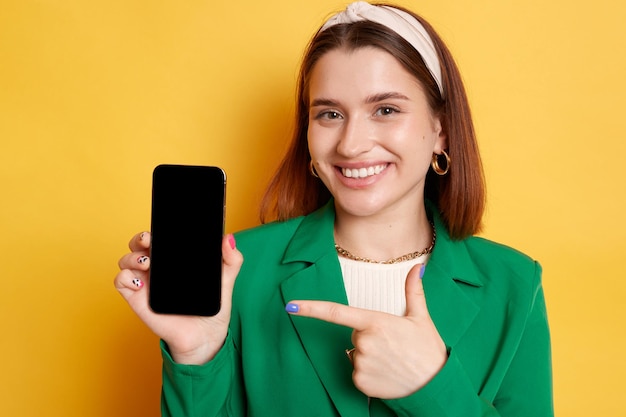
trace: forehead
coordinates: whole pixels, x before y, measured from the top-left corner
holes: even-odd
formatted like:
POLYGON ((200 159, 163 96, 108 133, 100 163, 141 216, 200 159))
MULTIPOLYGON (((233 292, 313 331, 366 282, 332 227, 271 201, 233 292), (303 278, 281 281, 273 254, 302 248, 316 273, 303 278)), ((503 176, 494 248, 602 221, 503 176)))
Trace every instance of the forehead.
POLYGON ((334 95, 348 94, 364 96, 377 93, 394 91, 406 94, 423 94, 423 88, 417 78, 413 75, 391 54, 381 49, 373 47, 362 47, 352 50, 348 50, 344 48, 334 49, 322 55, 313 67, 309 76, 308 90, 310 97, 317 95, 334 95))

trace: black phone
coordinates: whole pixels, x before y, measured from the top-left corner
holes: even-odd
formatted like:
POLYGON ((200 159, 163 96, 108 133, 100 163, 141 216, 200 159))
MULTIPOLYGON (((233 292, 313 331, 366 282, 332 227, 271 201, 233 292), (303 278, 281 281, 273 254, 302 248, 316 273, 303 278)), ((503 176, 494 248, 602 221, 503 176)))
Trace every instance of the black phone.
POLYGON ((224 231, 226 178, 225 172, 221 168, 213 166, 159 165, 153 171, 151 231, 149 305, 155 313, 203 316, 213 316, 219 312, 221 303, 222 262, 221 244, 224 231))

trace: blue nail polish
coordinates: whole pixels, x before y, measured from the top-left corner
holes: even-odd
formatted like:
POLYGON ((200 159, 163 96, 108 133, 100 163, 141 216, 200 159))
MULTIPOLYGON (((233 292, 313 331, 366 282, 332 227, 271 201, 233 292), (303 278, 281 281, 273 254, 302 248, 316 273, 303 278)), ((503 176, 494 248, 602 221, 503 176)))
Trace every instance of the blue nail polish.
POLYGON ((290 313, 295 313, 299 312, 299 306, 296 304, 292 303, 288 303, 285 308, 286 311, 290 313))
POLYGON ((425 264, 423 264, 420 269, 420 273, 419 275, 420 279, 424 277, 423 276, 425 272, 425 264))

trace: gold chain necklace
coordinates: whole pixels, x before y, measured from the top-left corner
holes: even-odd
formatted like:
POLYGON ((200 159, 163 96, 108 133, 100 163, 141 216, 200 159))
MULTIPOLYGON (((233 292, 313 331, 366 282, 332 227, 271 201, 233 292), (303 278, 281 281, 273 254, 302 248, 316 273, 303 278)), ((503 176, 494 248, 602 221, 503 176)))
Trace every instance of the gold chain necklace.
POLYGON ((420 251, 414 252, 400 256, 400 257, 393 258, 383 261, 379 261, 361 257, 353 254, 335 243, 335 248, 338 254, 346 258, 357 261, 369 263, 384 264, 394 264, 415 259, 423 255, 428 254, 432 252, 434 248, 436 240, 436 234, 435 230, 434 225, 431 224, 432 230, 432 240, 430 245, 426 248, 420 251))

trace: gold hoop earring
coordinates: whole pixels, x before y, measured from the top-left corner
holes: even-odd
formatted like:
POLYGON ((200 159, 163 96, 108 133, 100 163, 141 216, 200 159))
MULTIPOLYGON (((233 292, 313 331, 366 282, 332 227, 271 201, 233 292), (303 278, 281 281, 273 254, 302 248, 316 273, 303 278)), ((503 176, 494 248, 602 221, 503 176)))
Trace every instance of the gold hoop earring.
POLYGON ((449 170, 451 165, 451 160, 447 153, 443 150, 442 149, 442 153, 446 160, 446 164, 445 169, 442 169, 439 165, 439 155, 433 152, 431 164, 433 171, 437 174, 442 176, 448 173, 449 170))
POLYGON ((315 169, 314 164, 312 160, 310 160, 309 167, 310 172, 315 178, 319 178, 319 177, 315 169))

